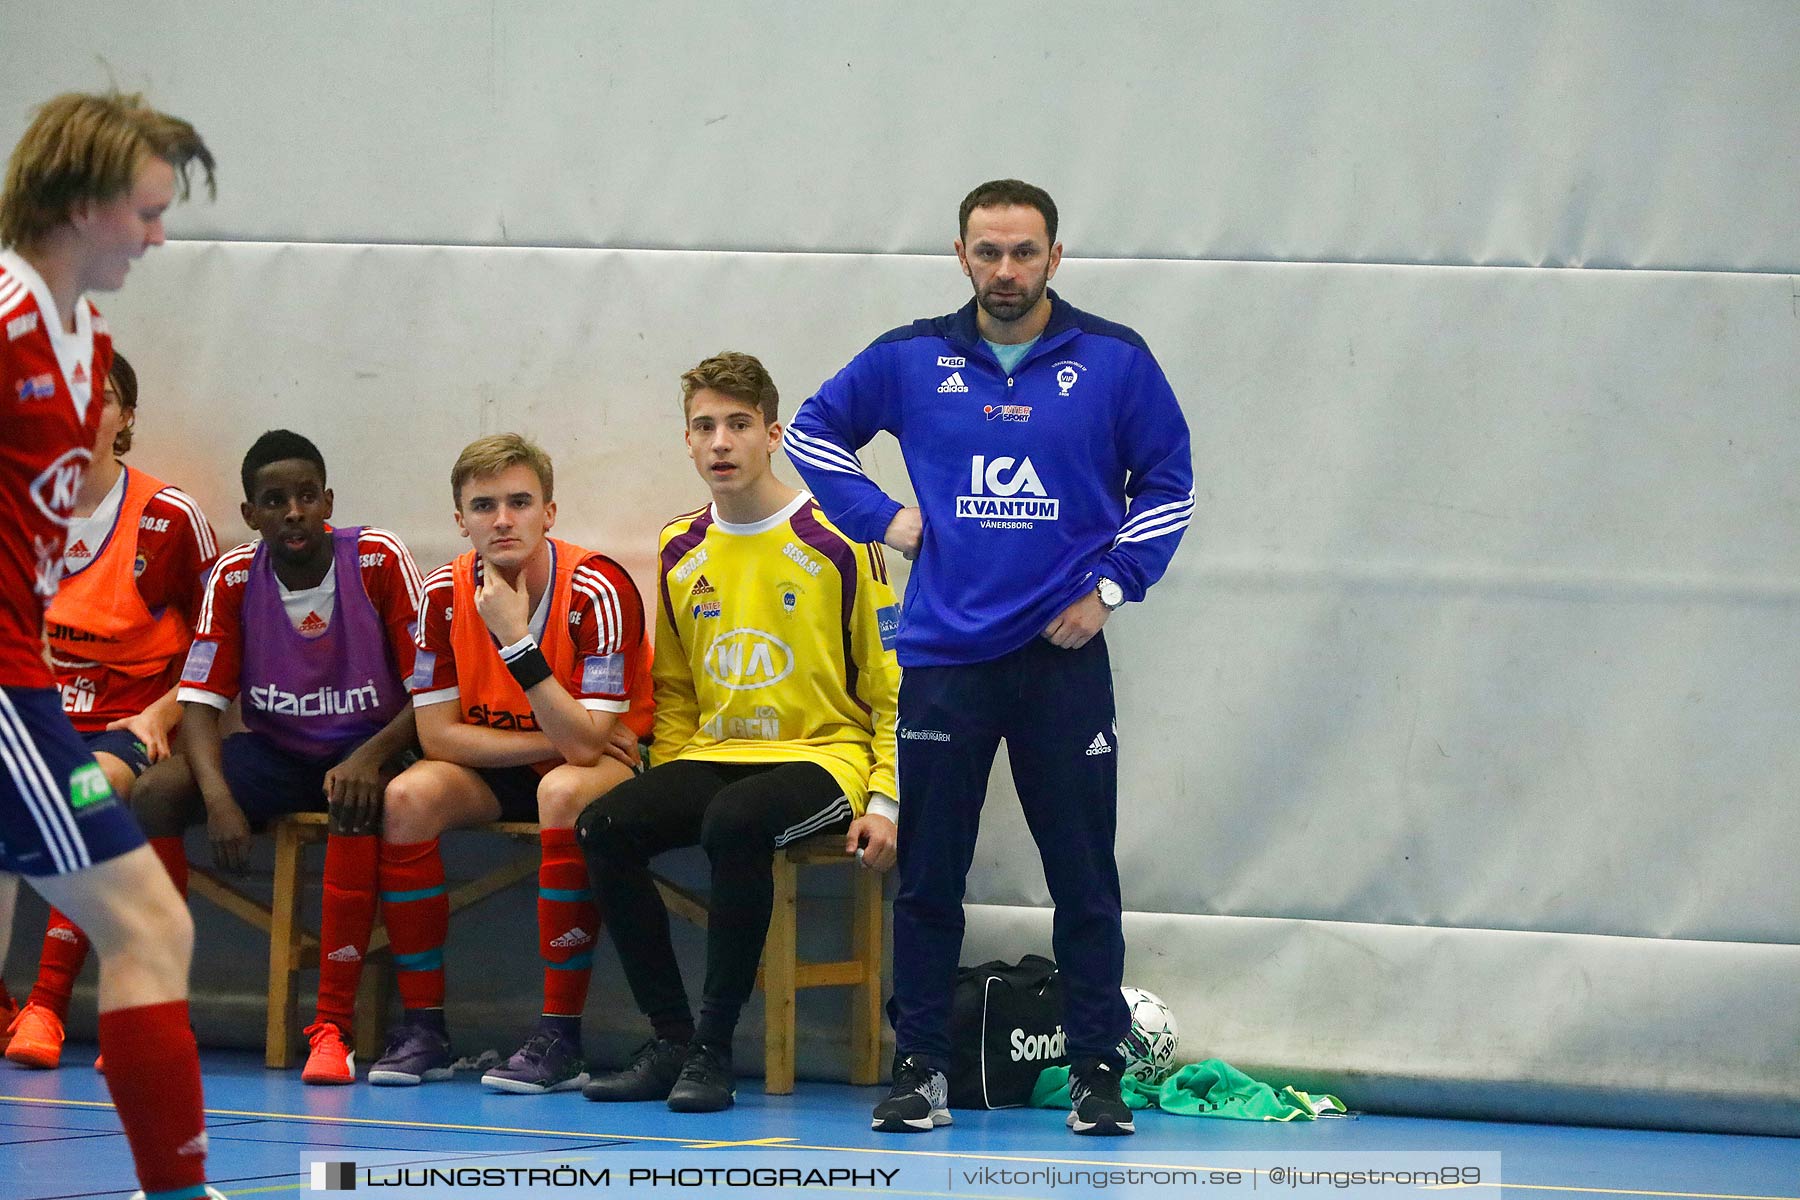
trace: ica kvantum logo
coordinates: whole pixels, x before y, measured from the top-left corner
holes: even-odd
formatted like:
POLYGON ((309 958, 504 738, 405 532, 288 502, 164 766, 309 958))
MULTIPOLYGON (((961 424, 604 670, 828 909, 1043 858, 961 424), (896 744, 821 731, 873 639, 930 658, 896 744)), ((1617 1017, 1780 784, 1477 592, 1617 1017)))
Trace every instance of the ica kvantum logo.
POLYGON ((1001 455, 990 460, 985 455, 973 455, 971 464, 970 494, 957 497, 956 514, 958 518, 994 518, 1036 520, 1058 520, 1060 501, 1048 495, 1029 457, 1018 459, 1001 455))

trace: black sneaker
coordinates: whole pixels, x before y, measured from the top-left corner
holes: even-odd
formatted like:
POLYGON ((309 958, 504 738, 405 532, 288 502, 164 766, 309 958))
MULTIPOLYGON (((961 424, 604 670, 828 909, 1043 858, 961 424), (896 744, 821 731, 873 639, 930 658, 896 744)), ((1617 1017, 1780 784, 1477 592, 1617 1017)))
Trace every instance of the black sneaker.
POLYGON ((893 1064, 891 1089, 888 1096, 873 1108, 871 1129, 884 1132, 928 1132, 938 1126, 952 1124, 952 1118, 947 1106, 947 1078, 943 1072, 931 1068, 910 1055, 897 1055, 893 1064))
POLYGON ((1102 1136, 1128 1135, 1135 1132, 1132 1113, 1122 1098, 1120 1076, 1117 1070, 1106 1062, 1095 1062, 1080 1069, 1070 1071, 1071 1110, 1066 1123, 1075 1134, 1102 1136))
POLYGON ((674 1085, 668 1093, 667 1102, 670 1111, 690 1113, 723 1111, 734 1104, 735 1084, 729 1050, 696 1041, 691 1046, 674 1085))
POLYGON ((680 1072, 682 1063, 688 1052, 686 1045, 653 1038, 639 1047, 629 1065, 620 1071, 595 1075, 582 1089, 582 1095, 593 1102, 666 1100, 680 1072))

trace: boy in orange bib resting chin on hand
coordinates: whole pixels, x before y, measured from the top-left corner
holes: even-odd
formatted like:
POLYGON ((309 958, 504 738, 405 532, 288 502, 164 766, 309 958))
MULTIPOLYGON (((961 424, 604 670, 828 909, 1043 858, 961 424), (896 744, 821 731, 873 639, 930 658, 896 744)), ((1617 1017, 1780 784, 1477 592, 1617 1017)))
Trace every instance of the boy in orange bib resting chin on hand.
POLYGON ((394 952, 405 1015, 368 1077, 373 1085, 409 1085, 450 1078, 452 1057, 444 1014, 443 948, 448 932, 448 904, 438 837, 447 830, 503 820, 538 822, 542 847, 538 917, 545 1000, 537 1027, 511 1059, 482 1078, 496 1090, 532 1094, 578 1089, 588 1081, 579 1035, 600 919, 572 827, 584 807, 638 770, 638 741, 651 730, 650 654, 641 599, 627 572, 611 558, 549 536, 557 515, 550 457, 515 433, 481 438, 463 450, 451 474, 456 521, 473 548, 427 578, 411 687, 424 757, 387 786, 380 860, 381 901, 394 952))

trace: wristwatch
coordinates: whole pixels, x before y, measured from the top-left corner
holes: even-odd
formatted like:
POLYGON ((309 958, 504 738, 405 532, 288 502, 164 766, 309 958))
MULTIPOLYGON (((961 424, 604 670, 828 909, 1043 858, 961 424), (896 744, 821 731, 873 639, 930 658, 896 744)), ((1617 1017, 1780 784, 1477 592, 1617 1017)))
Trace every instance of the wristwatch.
POLYGON ((1101 604, 1108 612, 1115 611, 1124 604, 1125 599, 1122 589, 1118 583, 1106 577, 1100 577, 1097 584, 1096 593, 1101 604))

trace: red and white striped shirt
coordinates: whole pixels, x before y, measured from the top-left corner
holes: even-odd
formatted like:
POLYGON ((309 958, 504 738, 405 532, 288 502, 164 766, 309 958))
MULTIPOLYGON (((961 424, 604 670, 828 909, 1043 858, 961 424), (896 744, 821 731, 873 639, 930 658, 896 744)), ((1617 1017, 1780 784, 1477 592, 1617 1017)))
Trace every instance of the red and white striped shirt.
POLYGON ((112 343, 104 322, 87 299, 77 300, 75 332, 65 333, 44 279, 14 251, 0 252, 0 432, 0 589, 0 687, 49 688, 55 680, 43 656, 43 614, 61 579, 66 534, 100 420, 102 383, 112 364, 112 343))
MULTIPOLYGON (((244 637, 256 634, 241 627, 242 604, 256 543, 246 543, 222 555, 212 569, 193 644, 214 643, 218 649, 195 656, 191 651, 178 696, 179 700, 204 702, 223 710, 238 693, 244 637), (202 677, 195 670, 196 664, 204 662, 209 652, 212 658, 202 677)), ((412 673, 415 649, 414 629, 422 596, 422 581, 411 554, 396 534, 366 526, 359 535, 360 583, 383 621, 396 669, 403 680, 412 673)), ((316 589, 282 595, 298 630, 325 632, 335 609, 323 583, 316 589)), ((331 579, 331 589, 347 586, 346 581, 331 579)))
MULTIPOLYGON (((638 677, 645 626, 642 602, 636 586, 624 569, 601 553, 590 553, 575 566, 570 583, 567 630, 574 644, 574 657, 568 676, 559 680, 570 694, 591 711, 629 712, 631 684, 638 677)), ((415 705, 426 706, 461 698, 451 629, 454 618, 454 561, 432 572, 425 580, 425 600, 419 625, 419 655, 411 684, 415 705)), ((533 615, 533 633, 541 642, 545 634, 540 626, 551 606, 548 593, 533 615)))

